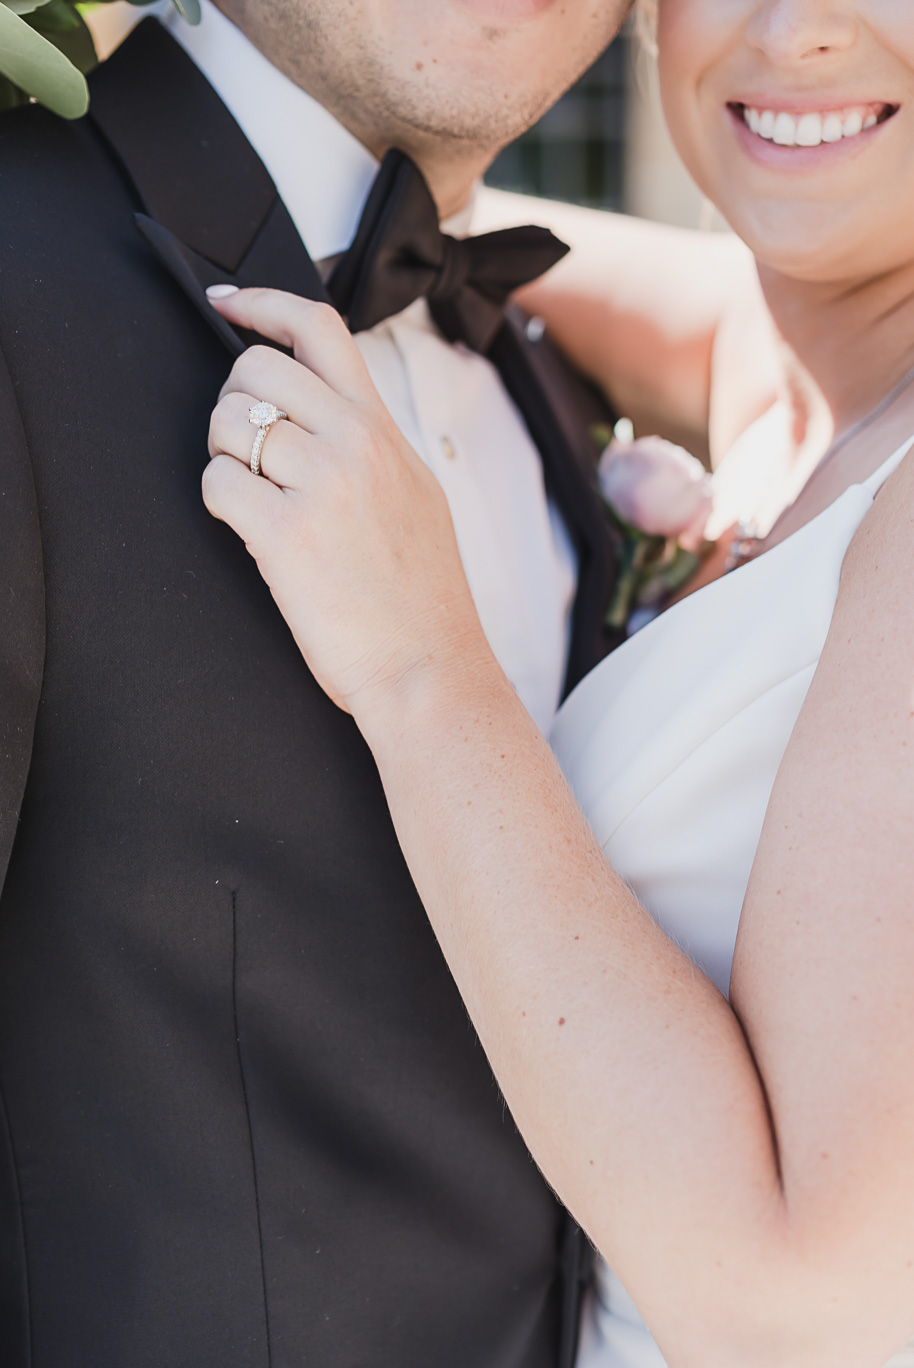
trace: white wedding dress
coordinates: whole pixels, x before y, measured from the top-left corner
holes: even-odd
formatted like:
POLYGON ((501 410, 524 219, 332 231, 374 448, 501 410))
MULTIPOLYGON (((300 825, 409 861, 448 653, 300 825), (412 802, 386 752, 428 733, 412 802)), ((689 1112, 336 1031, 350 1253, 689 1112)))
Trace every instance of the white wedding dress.
MULTIPOLYGON (((623 644, 581 683, 561 710, 552 735, 553 748, 608 858, 658 922, 726 994, 742 903, 775 776, 815 670, 832 618, 844 553, 877 492, 914 442, 913 437, 864 483, 854 485, 812 521, 766 553, 672 607, 623 644)), ((621 1283, 602 1261, 584 1319, 578 1368, 664 1368, 664 1360, 621 1283)), ((891 1360, 890 1368, 914 1368, 914 1340, 891 1360)))

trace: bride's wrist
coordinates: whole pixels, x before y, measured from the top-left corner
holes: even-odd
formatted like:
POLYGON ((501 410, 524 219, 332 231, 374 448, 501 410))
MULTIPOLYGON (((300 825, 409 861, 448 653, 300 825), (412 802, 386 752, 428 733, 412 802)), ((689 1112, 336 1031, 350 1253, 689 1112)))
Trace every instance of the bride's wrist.
POLYGON ((428 729, 435 733, 448 715, 491 699, 503 689, 511 691, 484 635, 477 624, 464 630, 456 630, 421 654, 396 664, 364 686, 347 703, 364 737, 375 754, 379 755, 406 738, 415 741, 420 733, 428 729))

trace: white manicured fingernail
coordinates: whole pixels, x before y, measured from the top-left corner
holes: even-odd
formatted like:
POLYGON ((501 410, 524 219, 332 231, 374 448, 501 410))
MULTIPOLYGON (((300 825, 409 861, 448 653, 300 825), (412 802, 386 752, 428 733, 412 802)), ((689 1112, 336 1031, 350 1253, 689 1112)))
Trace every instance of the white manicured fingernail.
POLYGON ((207 296, 212 299, 220 299, 228 297, 239 291, 239 287, 229 284, 218 284, 207 288, 206 291, 207 296))

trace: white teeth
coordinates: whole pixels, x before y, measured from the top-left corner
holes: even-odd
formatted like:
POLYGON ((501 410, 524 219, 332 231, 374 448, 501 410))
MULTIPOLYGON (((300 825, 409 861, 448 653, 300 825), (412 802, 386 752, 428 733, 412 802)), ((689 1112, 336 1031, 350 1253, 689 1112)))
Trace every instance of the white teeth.
POLYGON ((776 117, 773 111, 766 110, 760 114, 759 121, 759 135, 767 140, 771 140, 774 136, 774 132, 776 117))
POLYGON ((776 111, 743 106, 743 119, 749 129, 758 136, 782 146, 816 147, 823 143, 836 143, 859 134, 876 126, 879 121, 872 109, 866 107, 821 113, 811 113, 794 115, 785 111, 776 111))
POLYGON ((821 115, 814 113, 804 115, 797 124, 795 141, 798 146, 815 147, 822 143, 823 120, 821 115))

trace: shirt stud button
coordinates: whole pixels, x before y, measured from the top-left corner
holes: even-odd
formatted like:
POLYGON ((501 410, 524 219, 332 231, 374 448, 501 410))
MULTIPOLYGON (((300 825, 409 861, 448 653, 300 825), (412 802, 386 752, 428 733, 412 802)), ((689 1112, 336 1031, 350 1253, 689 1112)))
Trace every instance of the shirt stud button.
POLYGON ((443 435, 440 440, 441 448, 444 455, 448 460, 452 461, 456 460, 457 456, 456 449, 451 439, 447 436, 443 435))
POLYGON ((526 322, 525 332, 527 340, 533 344, 539 343, 542 339, 546 330, 545 320, 541 317, 537 316, 533 316, 526 322))

